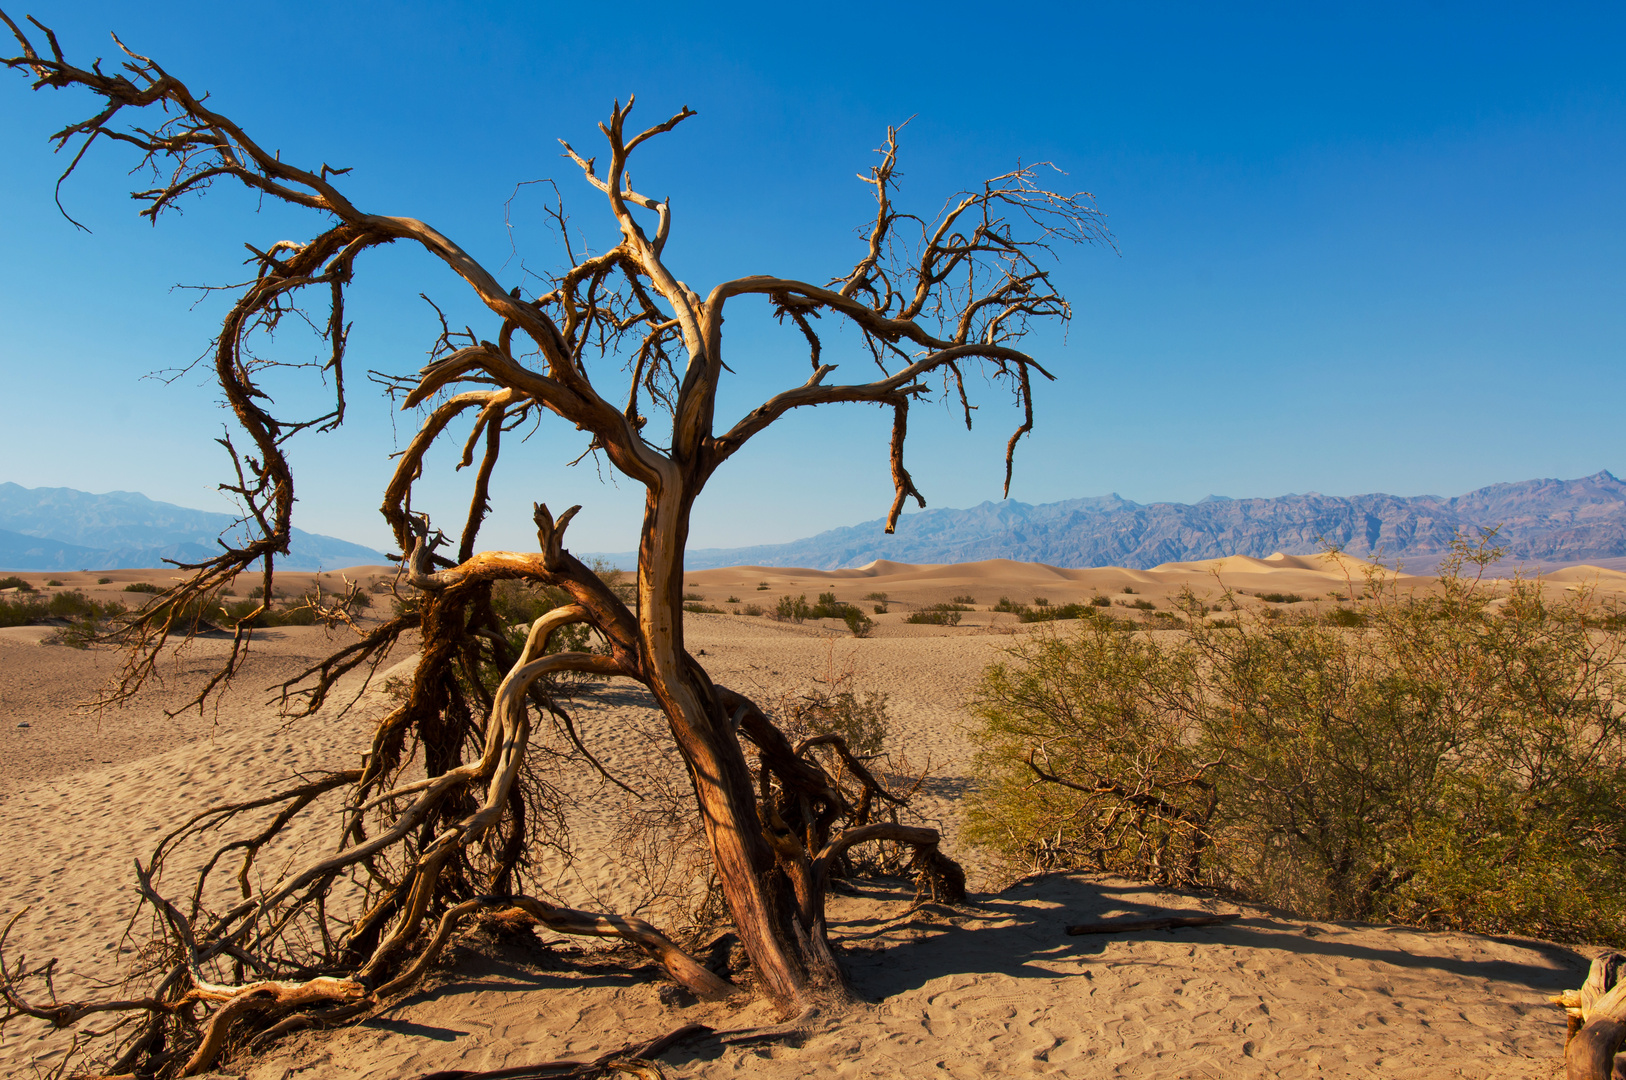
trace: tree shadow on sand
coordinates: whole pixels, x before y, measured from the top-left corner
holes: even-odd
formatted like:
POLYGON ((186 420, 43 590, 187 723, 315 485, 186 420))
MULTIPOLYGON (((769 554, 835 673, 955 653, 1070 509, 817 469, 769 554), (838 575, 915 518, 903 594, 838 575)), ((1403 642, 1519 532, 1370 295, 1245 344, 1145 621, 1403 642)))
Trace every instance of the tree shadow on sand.
POLYGON ((976 896, 960 910, 930 904, 903 921, 880 916, 833 920, 852 972, 854 990, 874 1002, 919 988, 937 978, 959 974, 1003 974, 1017 979, 1070 977, 1123 941, 1209 944, 1444 973, 1466 979, 1487 980, 1546 994, 1580 983, 1589 958, 1573 948, 1533 939, 1479 937, 1504 956, 1439 955, 1439 935, 1413 928, 1361 923, 1313 923, 1253 908, 1238 921, 1217 925, 1128 933, 1066 936, 1067 925, 1120 916, 1200 915, 1237 910, 1237 904, 1194 895, 1160 891, 1144 885, 1083 875, 1055 874, 1026 879, 999 894, 976 896), (1393 944, 1374 944, 1371 938, 1381 935, 1393 944))

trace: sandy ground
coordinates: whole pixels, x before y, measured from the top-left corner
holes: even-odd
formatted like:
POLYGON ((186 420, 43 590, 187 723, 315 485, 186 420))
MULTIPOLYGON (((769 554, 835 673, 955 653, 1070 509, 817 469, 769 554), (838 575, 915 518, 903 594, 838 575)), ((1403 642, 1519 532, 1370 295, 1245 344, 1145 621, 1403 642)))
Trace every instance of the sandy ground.
MULTIPOLYGON (((769 1047, 725 1047, 712 1039, 680 1044, 662 1058, 674 1076, 950 1075, 1550 1077, 1558 1061, 1565 1024, 1546 996, 1580 982, 1592 952, 1537 942, 1354 924, 1310 924, 1273 912, 1086 875, 1052 875, 976 896, 962 909, 927 907, 903 919, 910 896, 900 883, 865 883, 857 896, 833 896, 830 912, 860 1003, 813 1019, 801 1037, 769 1047), (1107 937, 1065 937, 1063 925, 1118 913, 1244 911, 1243 920, 1223 927, 1107 937)), ((319 770, 353 766, 390 698, 376 688, 290 726, 266 691, 324 655, 335 642, 320 627, 262 632, 250 668, 208 712, 165 716, 189 698, 225 645, 202 640, 164 662, 162 683, 131 706, 98 714, 74 708, 117 672, 117 654, 48 645, 49 628, 0 629, 0 917, 28 908, 6 945, 7 960, 58 958, 57 990, 69 998, 112 976, 133 945, 122 933, 134 904, 131 864, 183 816, 319 770)), ((832 573, 755 568, 695 572, 686 583, 698 602, 730 612, 805 593, 887 608, 869 639, 852 639, 836 621, 795 624, 738 615, 689 615, 686 632, 717 681, 766 700, 843 674, 890 697, 891 751, 933 771, 915 809, 944 832, 946 849, 977 872, 981 861, 960 841, 957 797, 972 780, 966 694, 1019 628, 1013 616, 986 610, 999 599, 1072 603, 1100 595, 1165 611, 1178 590, 1300 593, 1307 599, 1359 588, 1360 574, 1311 559, 1282 557, 1132 570, 1073 570, 1000 562, 941 567, 886 565, 832 573), (955 627, 908 625, 909 611, 968 595, 976 608, 955 627)), ((287 1038, 266 1057, 227 1069, 257 1079, 412 1076, 440 1069, 489 1069, 564 1056, 589 1057, 696 1020, 724 1028, 770 1021, 763 1008, 687 1004, 626 955, 552 937, 516 953, 465 940, 418 993, 363 1026, 287 1038)), ((611 852, 613 789, 591 777, 560 779, 577 850, 553 865, 552 894, 575 905, 631 910, 649 889, 649 867, 611 852)), ((669 756, 647 693, 627 682, 587 689, 573 708, 586 743, 618 774, 669 756)), ((52 1068, 63 1044, 34 1022, 13 1022, 0 1037, 0 1074, 26 1076, 52 1068)), ((1626 573, 1577 567, 1548 575, 1552 587, 1626 595, 1626 573)), ((113 596, 130 580, 163 580, 161 572, 127 571, 104 575, 57 575, 63 586, 113 596)), ((259 860, 270 871, 331 840, 319 822, 259 860)), ((349 575, 368 584, 387 571, 357 568, 349 575)), ((1116 605, 1113 612, 1156 622, 1152 613, 1116 605)), ((313 576, 287 575, 286 588, 298 593, 313 576)))

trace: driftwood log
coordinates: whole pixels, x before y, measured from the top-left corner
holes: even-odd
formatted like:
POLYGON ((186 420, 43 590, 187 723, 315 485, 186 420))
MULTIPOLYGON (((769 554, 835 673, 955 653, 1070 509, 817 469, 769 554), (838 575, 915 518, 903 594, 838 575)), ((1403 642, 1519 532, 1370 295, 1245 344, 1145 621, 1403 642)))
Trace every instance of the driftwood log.
POLYGON ((1626 957, 1617 952, 1610 952, 1593 959, 1587 978, 1579 990, 1565 992, 1552 998, 1553 1002, 1565 1008, 1569 1021, 1565 1055, 1565 1080, 1609 1080, 1616 1072, 1615 1059, 1626 1040, 1626 966, 1626 957))
POLYGON ((1171 916, 1139 919, 1123 918, 1091 923, 1068 925, 1065 932, 1070 936, 1140 932, 1228 923, 1241 918, 1241 912, 1215 915, 1195 916, 1171 916))

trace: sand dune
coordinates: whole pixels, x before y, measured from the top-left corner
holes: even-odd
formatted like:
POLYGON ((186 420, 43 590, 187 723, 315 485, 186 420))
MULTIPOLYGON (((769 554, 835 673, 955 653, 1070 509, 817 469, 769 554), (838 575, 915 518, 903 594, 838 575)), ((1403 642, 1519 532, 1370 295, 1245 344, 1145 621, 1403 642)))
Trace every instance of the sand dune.
MULTIPOLYGON (((1590 953, 1543 943, 1352 924, 1312 924, 1253 907, 1229 927, 1090 939, 1063 936, 1063 924, 1121 912, 1235 910, 1235 905, 1087 875, 1055 875, 975 898, 963 909, 926 908, 899 922, 909 900, 884 883, 832 901, 834 936, 843 943, 860 1004, 818 1020, 791 1045, 733 1049, 704 1041, 676 1048, 664 1059, 675 1077, 919 1075, 1548 1077, 1560 1055, 1565 1023, 1544 997, 1580 982, 1590 953)), ((287 726, 269 689, 334 646, 322 628, 287 628, 259 634, 250 668, 209 712, 164 715, 187 698, 223 647, 205 640, 164 661, 163 684, 133 706, 97 716, 74 709, 117 671, 117 655, 48 645, 46 628, 0 630, 0 836, 0 918, 30 905, 8 949, 60 960, 60 992, 85 994, 128 953, 119 936, 132 903, 129 866, 177 818, 315 768, 347 767, 366 746, 369 725, 390 700, 348 681, 353 708, 287 726)), ((968 696, 982 670, 1023 629, 1011 615, 986 610, 1002 596, 1065 603, 1103 596, 1165 608, 1178 589, 1267 588, 1321 596, 1344 587, 1344 572, 1315 557, 1274 556, 1133 570, 1064 568, 1000 561, 925 567, 883 562, 844 571, 744 567, 687 574, 685 588, 730 613, 829 590, 848 602, 887 593, 872 638, 852 639, 833 621, 792 624, 734 614, 688 616, 689 641, 718 682, 770 701, 842 672, 891 696, 892 750, 934 770, 916 808, 979 882, 981 862, 960 836, 958 797, 974 779, 968 696), (908 625, 909 611, 960 595, 976 601, 959 626, 908 625)), ((289 1037, 267 1059, 232 1066, 228 1074, 264 1079, 410 1076, 435 1070, 495 1068, 566 1055, 590 1056, 693 1020, 733 1027, 767 1019, 762 1007, 684 1006, 663 999, 657 981, 614 955, 555 940, 526 957, 494 952, 469 939, 418 994, 359 1028, 289 1037)), ((597 778, 562 779, 578 858, 552 868, 556 897, 587 906, 630 907, 649 883, 607 843, 612 792, 597 778)), ((613 771, 645 764, 663 745, 663 722, 643 688, 619 680, 587 689, 574 710, 584 738, 613 771)), ((0 1042, 0 1075, 52 1067, 63 1043, 38 1024, 15 1023, 0 1042)), ((110 598, 129 581, 163 579, 163 572, 128 571, 57 580, 110 598)), ((1582 567, 1547 575, 1556 584, 1594 582, 1613 595, 1626 593, 1626 575, 1582 567)), ((321 582, 380 580, 390 568, 353 568, 321 582)), ((294 593, 318 581, 312 574, 279 578, 294 593)), ((327 838, 295 836, 274 857, 327 838)), ((1126 617, 1154 619, 1146 610, 1114 608, 1126 617)))

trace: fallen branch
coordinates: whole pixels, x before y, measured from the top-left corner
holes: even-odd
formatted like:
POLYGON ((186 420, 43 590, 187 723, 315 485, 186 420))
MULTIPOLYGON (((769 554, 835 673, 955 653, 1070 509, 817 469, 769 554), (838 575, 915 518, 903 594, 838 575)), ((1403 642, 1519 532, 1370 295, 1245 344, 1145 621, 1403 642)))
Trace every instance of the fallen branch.
POLYGON ((1079 936, 1093 934, 1109 934, 1148 931, 1229 923, 1241 918, 1242 912, 1201 916, 1173 916, 1142 919, 1116 919, 1099 922, 1070 925, 1065 929, 1068 936, 1079 936))
POLYGON ((1592 960, 1587 979, 1579 991, 1567 991, 1549 1000, 1563 1007, 1570 1018, 1565 1051, 1565 1080, 1609 1080, 1614 1073, 1615 1056, 1626 1042, 1626 969, 1626 956, 1611 951, 1592 960))

